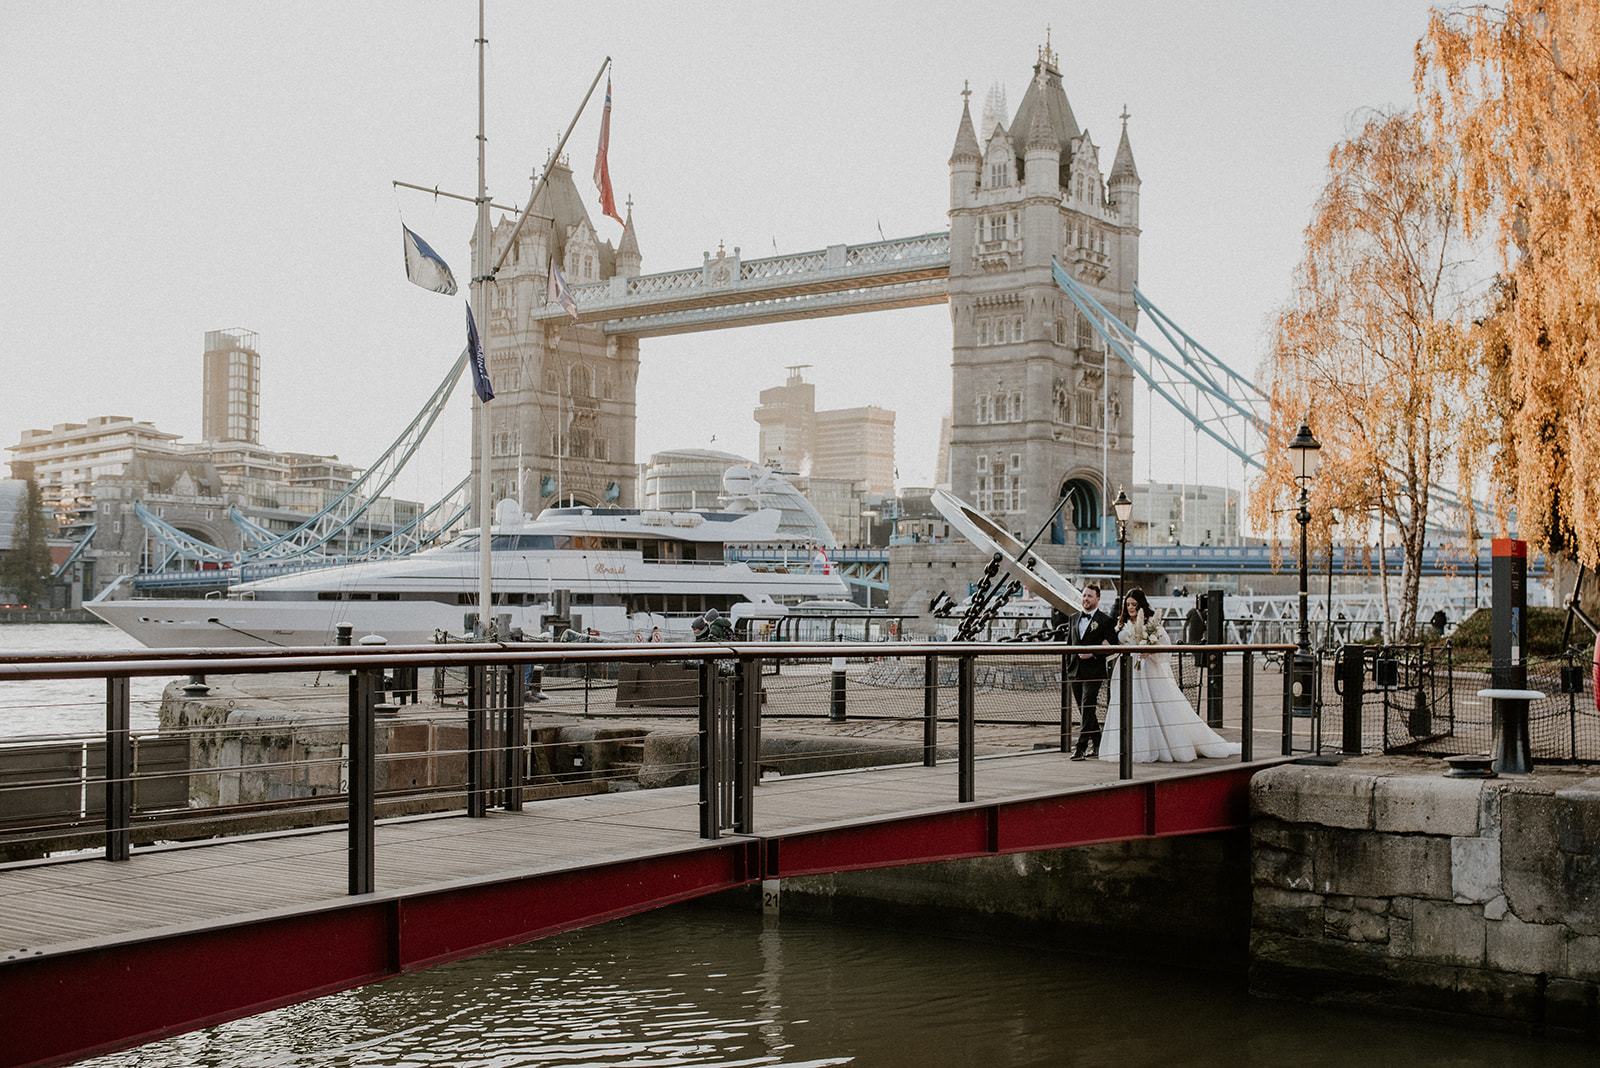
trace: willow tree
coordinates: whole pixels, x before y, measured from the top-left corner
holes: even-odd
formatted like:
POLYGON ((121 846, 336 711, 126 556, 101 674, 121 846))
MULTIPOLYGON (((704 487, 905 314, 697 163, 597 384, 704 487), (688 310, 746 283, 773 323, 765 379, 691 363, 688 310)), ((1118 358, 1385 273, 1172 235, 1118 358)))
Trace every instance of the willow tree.
POLYGON ((1600 564, 1600 365, 1592 351, 1600 339, 1600 6, 1590 0, 1515 0, 1506 7, 1435 12, 1417 49, 1416 86, 1435 134, 1460 146, 1459 202, 1465 227, 1497 238, 1504 282, 1489 344, 1504 346, 1504 395, 1492 478, 1504 502, 1516 507, 1519 534, 1544 549, 1573 553, 1590 567, 1600 564))
POLYGON ((1252 493, 1251 510, 1258 527, 1285 530, 1298 498, 1284 447, 1304 419, 1322 444, 1322 469, 1311 490, 1315 541, 1325 544, 1336 515, 1346 542, 1383 540, 1390 532, 1402 547, 1399 634, 1410 635, 1415 627, 1421 563, 1431 517, 1442 508, 1436 483, 1458 480, 1463 466, 1475 463, 1483 450, 1482 424, 1465 411, 1464 398, 1478 393, 1476 364, 1470 359, 1472 327, 1460 281, 1465 260, 1450 174, 1433 169, 1433 153, 1416 116, 1370 112, 1349 138, 1330 151, 1327 182, 1313 209, 1291 295, 1275 319, 1262 380, 1270 384, 1272 405, 1264 474, 1252 493))

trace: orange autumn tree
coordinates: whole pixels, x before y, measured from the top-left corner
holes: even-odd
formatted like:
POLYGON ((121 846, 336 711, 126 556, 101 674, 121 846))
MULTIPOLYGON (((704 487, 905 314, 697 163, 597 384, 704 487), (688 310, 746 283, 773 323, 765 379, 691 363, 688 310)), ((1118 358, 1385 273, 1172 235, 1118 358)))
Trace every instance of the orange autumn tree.
POLYGON ((1465 259, 1449 176, 1433 170, 1433 151, 1414 115, 1370 113, 1352 135, 1330 152, 1327 183, 1314 207, 1291 296, 1276 318, 1260 379, 1271 389, 1272 417, 1263 454, 1267 465, 1251 496, 1252 518, 1260 529, 1291 530, 1298 497, 1284 446, 1305 419, 1322 445, 1322 469, 1312 487, 1313 544, 1326 544, 1336 514, 1345 541, 1372 544, 1387 531, 1403 548, 1398 634, 1409 637, 1415 628, 1421 564, 1430 518, 1443 509, 1437 483, 1458 478, 1462 465, 1478 461, 1485 439, 1464 401, 1480 391, 1470 354, 1471 321, 1463 287, 1465 259))
POLYGON ((1417 51, 1416 80, 1423 107, 1437 136, 1460 146, 1459 202, 1465 226, 1494 235, 1502 255, 1502 295, 1486 336, 1485 359, 1502 358, 1505 386, 1491 478, 1503 504, 1515 505, 1520 536, 1547 550, 1573 553, 1590 568, 1600 564, 1600 367, 1591 351, 1600 337, 1600 6, 1592 0, 1515 0, 1502 9, 1483 7, 1434 13, 1417 51))

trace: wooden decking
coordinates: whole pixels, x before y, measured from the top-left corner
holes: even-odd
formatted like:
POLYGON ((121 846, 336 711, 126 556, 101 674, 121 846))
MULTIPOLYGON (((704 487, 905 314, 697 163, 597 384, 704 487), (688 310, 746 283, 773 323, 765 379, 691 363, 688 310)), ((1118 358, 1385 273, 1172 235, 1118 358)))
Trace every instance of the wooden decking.
MULTIPOLYGON (((286 912, 346 905, 346 834, 337 829, 279 834, 139 850, 125 864, 90 858, 17 864, 0 868, 0 961, 151 937, 198 926, 239 924, 286 912)), ((380 896, 416 895, 460 886, 586 868, 710 846, 698 837, 698 791, 692 786, 530 802, 521 813, 496 812, 478 821, 459 815, 400 819, 379 824, 377 843, 377 891, 380 896)), ((764 780, 756 792, 754 829, 757 836, 787 836, 957 809, 957 767, 951 761, 934 768, 902 766, 764 780)), ((1042 751, 980 760, 977 765, 977 805, 1082 791, 1116 784, 1116 764, 1098 761, 1072 762, 1059 752, 1042 751)), ((1136 783, 1237 766, 1237 759, 1136 766, 1136 783)))

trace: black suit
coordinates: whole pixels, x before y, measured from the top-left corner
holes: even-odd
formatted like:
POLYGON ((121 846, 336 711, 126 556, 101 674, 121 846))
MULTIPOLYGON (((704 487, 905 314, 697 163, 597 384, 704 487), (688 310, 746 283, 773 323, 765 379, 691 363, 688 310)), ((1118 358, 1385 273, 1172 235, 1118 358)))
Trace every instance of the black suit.
MULTIPOLYGON (((1098 752, 1101 730, 1098 708, 1102 685, 1109 676, 1109 656, 1083 656, 1075 654, 1069 658, 1067 673, 1071 682, 1073 695, 1082 715, 1082 730, 1074 753, 1079 756, 1098 752)), ((1120 644, 1112 618, 1098 609, 1087 616, 1087 627, 1084 626, 1085 612, 1072 613, 1067 620, 1068 641, 1075 645, 1120 644)))

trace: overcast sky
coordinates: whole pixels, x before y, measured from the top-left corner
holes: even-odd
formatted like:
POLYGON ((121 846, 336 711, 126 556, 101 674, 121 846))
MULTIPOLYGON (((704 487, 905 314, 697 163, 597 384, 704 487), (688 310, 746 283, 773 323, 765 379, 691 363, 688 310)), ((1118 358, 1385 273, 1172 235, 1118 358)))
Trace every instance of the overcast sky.
MULTIPOLYGON (((476 184, 476 4, 468 1, 336 3, 277 0, 273 3, 0 3, 0 242, 0 446, 15 444, 24 428, 123 414, 197 440, 204 332, 237 326, 259 332, 263 375, 261 434, 264 445, 371 463, 419 409, 463 345, 460 302, 407 285, 401 257, 401 217, 467 278, 472 206, 391 187, 395 179, 471 194, 476 184)), ((1363 108, 1412 105, 1412 55, 1430 6, 1418 0, 1346 0, 1340 4, 1164 2, 695 4, 489 2, 488 180, 497 203, 519 203, 605 55, 614 57, 611 171, 619 202, 631 195, 645 273, 695 266, 722 243, 749 258, 947 229, 949 158, 968 80, 977 121, 990 83, 1003 83, 1011 109, 1020 101, 1048 25, 1074 113, 1111 162, 1124 104, 1142 185, 1141 289, 1188 331, 1237 368, 1253 374, 1273 309, 1284 300, 1329 150, 1363 108)), ((951 403, 949 309, 925 308, 642 341, 637 458, 664 448, 709 445, 753 456, 759 390, 782 382, 786 364, 809 364, 820 408, 875 404, 897 412, 897 461, 904 485, 931 485, 939 421, 951 403)), ((409 484, 429 501, 466 472, 470 391, 461 387, 409 484)), ((1136 408, 1136 476, 1179 482, 1192 437, 1136 408)), ((598 94, 567 149, 602 239, 620 240, 620 226, 600 216, 589 180, 600 114, 598 94)), ((1216 480, 1217 457, 1201 457, 1202 474, 1216 480)))

